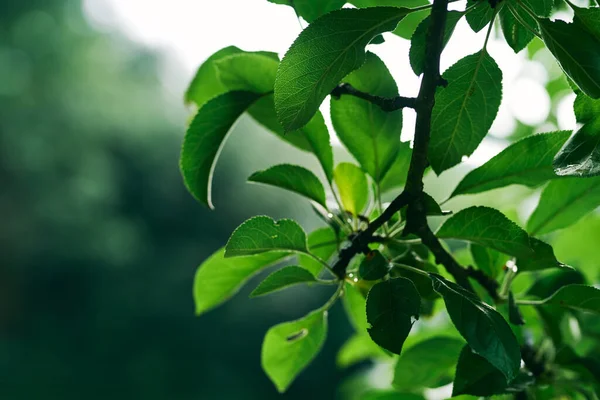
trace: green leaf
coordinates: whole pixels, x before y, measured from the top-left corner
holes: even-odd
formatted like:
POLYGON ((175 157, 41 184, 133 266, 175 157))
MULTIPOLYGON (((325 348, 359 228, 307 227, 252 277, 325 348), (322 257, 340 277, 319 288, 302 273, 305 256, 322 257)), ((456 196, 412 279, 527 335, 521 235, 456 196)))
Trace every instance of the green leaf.
POLYGON ((551 15, 552 9, 554 5, 554 0, 522 0, 524 4, 528 6, 537 16, 542 17, 547 17, 551 15))
POLYGON ((477 193, 514 184, 519 184, 534 188, 556 177, 552 164, 555 155, 568 138, 570 131, 560 131, 549 133, 533 135, 512 144, 483 165, 466 175, 452 194, 452 196, 477 193))
POLYGON ((378 390, 372 390, 367 392, 360 397, 360 400, 425 400, 425 398, 419 394, 409 393, 401 393, 392 391, 378 390))
POLYGON ((374 358, 387 359, 390 357, 378 345, 373 342, 369 336, 366 334, 356 334, 345 342, 337 354, 336 363, 338 367, 345 368, 349 367, 359 362, 374 358))
MULTIPOLYGON (((430 16, 427 16, 417 27, 411 39, 411 45, 409 53, 410 63, 412 68, 416 75, 421 75, 424 69, 426 41, 426 36, 430 23, 430 16)), ((445 47, 451 37, 458 22, 464 14, 464 12, 456 11, 449 11, 447 14, 447 19, 445 27, 445 34, 443 43, 443 47, 445 47)))
POLYGON ((262 171, 256 172, 247 179, 252 182, 261 183, 278 187, 300 194, 314 201, 327 208, 325 190, 320 180, 309 170, 303 167, 289 164, 283 164, 274 166, 262 171))
POLYGON ((219 59, 214 62, 215 67, 217 71, 218 78, 229 91, 238 90, 249 91, 263 94, 272 92, 279 61, 276 54, 245 52, 240 52, 219 59))
POLYGON ((275 292, 297 284, 316 282, 316 280, 312 273, 303 268, 295 266, 288 266, 272 273, 259 284, 250 295, 250 297, 257 297, 275 292))
POLYGON ((343 9, 329 13, 308 26, 298 37, 286 54, 279 67, 275 84, 275 104, 279 120, 286 131, 293 131, 305 125, 312 117, 322 102, 346 75, 360 67, 365 61, 364 49, 373 37, 384 32, 392 31, 409 10, 405 8, 382 7, 363 9, 343 9))
POLYGON ((432 388, 439 384, 440 380, 448 376, 451 376, 464 342, 455 338, 439 336, 424 340, 411 347, 402 354, 396 364, 393 382, 393 386, 399 390, 412 390, 420 388, 432 388))
POLYGON ((594 120, 599 117, 600 111, 600 100, 593 99, 584 94, 576 88, 575 92, 577 95, 574 104, 574 110, 577 122, 584 124, 594 120))
POLYGON ((466 19, 469 25, 473 31, 478 32, 488 25, 492 19, 494 15, 494 9, 491 8, 489 2, 485 1, 471 0, 467 0, 467 8, 468 8, 474 5, 475 7, 466 14, 466 19))
POLYGON ((229 46, 218 51, 208 58, 199 68, 189 86, 185 94, 185 100, 186 104, 195 103, 199 108, 209 100, 228 91, 225 86, 218 77, 218 73, 215 67, 215 63, 219 60, 234 54, 242 53, 244 51, 234 46, 229 46))
POLYGON ((501 315, 489 305, 480 301, 473 293, 467 291, 456 284, 446 280, 438 275, 430 274, 433 281, 433 287, 444 299, 448 313, 454 325, 475 353, 486 359, 489 363, 502 372, 508 382, 515 378, 519 369, 521 357, 519 345, 515 336, 510 327, 501 315))
POLYGON ((211 194, 212 178, 216 160, 228 134, 234 124, 240 116, 244 112, 262 96, 258 94, 242 91, 236 91, 223 94, 210 100, 201 107, 188 128, 184 140, 180 160, 180 166, 186 187, 197 200, 212 208, 211 194))
POLYGON ((517 53, 524 49, 533 40, 534 36, 530 29, 536 29, 537 26, 536 21, 531 15, 524 11, 518 3, 513 3, 511 2, 501 9, 499 14, 502 30, 507 43, 513 50, 516 54, 517 53), (527 27, 520 23, 515 16, 516 12, 519 18, 527 24, 527 27))
POLYGON ((485 207, 470 207, 460 211, 448 219, 440 228, 437 233, 438 238, 448 238, 464 240, 508 254, 516 257, 523 256, 532 256, 533 252, 530 246, 529 237, 526 232, 496 209, 485 207))
POLYGON ((200 315, 224 302, 234 295, 247 280, 258 272, 279 262, 288 256, 288 254, 282 253, 265 253, 260 255, 241 257, 233 259, 224 258, 224 247, 216 252, 199 266, 195 276, 193 293, 194 295, 196 315, 200 315))
MULTIPOLYGON (((430 13, 429 8, 421 11, 412 12, 409 14, 399 22, 397 27, 393 31, 394 34, 405 39, 410 39, 418 24, 430 13)), ((359 8, 375 7, 380 6, 401 7, 417 7, 429 4, 426 0, 351 0, 349 2, 359 8)))
POLYGON ((517 264, 520 271, 532 271, 553 268, 560 268, 565 266, 557 260, 552 247, 548 244, 536 238, 530 237, 530 246, 533 251, 532 256, 524 256, 517 258, 517 264))
POLYGON ((568 176, 591 177, 600 175, 600 118, 597 118, 585 124, 570 138, 554 159, 554 168, 557 175, 564 176, 568 176))
POLYGON ((496 278, 502 270, 504 266, 510 257, 490 248, 471 243, 469 247, 473 260, 478 268, 492 278, 496 278))
POLYGON ((397 278, 381 282, 372 287, 367 298, 367 321, 371 326, 368 330, 369 334, 375 343, 394 354, 400 354, 404 342, 408 336, 413 324, 419 316, 420 306, 420 296, 414 285, 410 280, 403 278, 397 278))
POLYGON ((348 283, 345 284, 343 302, 344 308, 348 317, 356 332, 360 334, 365 333, 369 326, 367 321, 366 306, 366 300, 357 288, 348 283))
MULTIPOLYGON (((331 98, 331 116, 333 125, 340 140, 368 174, 377 182, 381 181, 395 160, 400 146, 400 133, 402 129, 402 110, 391 112, 386 112, 370 102, 353 96, 344 95, 337 99, 331 98)), ((359 91, 386 98, 398 96, 398 90, 395 82, 385 65, 375 54, 368 52, 363 66, 342 80, 350 84, 359 91)))
POLYGON ((431 137, 429 159, 433 169, 437 174, 461 162, 463 156, 472 154, 486 135, 494 120, 498 111, 502 96, 502 73, 491 56, 483 50, 460 60, 446 71, 443 76, 449 83, 447 87, 438 89, 432 117, 431 137))
MULTIPOLYGON (((333 229, 329 227, 324 227, 311 232, 308 236, 308 248, 310 253, 327 262, 337 250, 337 243, 338 239, 333 229)), ((299 262, 301 266, 311 272, 316 277, 323 268, 322 264, 309 256, 301 254, 299 257, 299 262)))
POLYGON ((548 19, 540 19, 538 21, 543 39, 547 47, 554 56, 567 76, 572 79, 575 83, 584 93, 593 98, 600 98, 600 41, 590 34, 579 19, 570 24, 560 20, 552 21, 548 19))
POLYGON ((525 325, 525 321, 520 311, 518 306, 515 301, 512 291, 509 291, 509 301, 508 305, 509 319, 510 323, 514 325, 525 325))
POLYGON ((321 16, 330 12, 331 11, 339 9, 345 4, 346 0, 267 0, 272 3, 287 5, 293 7, 298 15, 306 21, 310 23, 321 16))
POLYGON ((528 231, 533 235, 539 235, 547 233, 570 226, 579 220, 583 216, 597 208, 600 204, 600 177, 592 178, 567 178, 553 181, 548 184, 542 193, 538 206, 529 219, 527 226, 528 231))
POLYGON ((600 40, 600 8, 596 7, 585 8, 574 6, 573 4, 569 4, 574 11, 574 21, 582 26, 598 40, 600 40))
POLYGON ((307 252, 307 241, 305 232, 295 221, 287 219, 283 219, 276 221, 266 216, 258 216, 247 220, 234 231, 227 243, 225 253, 225 257, 232 257, 255 254, 272 251, 307 252))
POLYGON ((339 163, 334 170, 334 180, 338 189, 343 207, 349 212, 354 215, 359 215, 363 210, 367 204, 369 195, 367 178, 361 169, 350 163, 339 163))
POLYGON ((389 267, 389 261, 378 250, 374 250, 369 253, 366 256, 362 261, 359 267, 359 276, 363 279, 372 281, 382 279, 388 273, 389 267))
POLYGON ((410 143, 406 142, 400 142, 399 150, 395 159, 380 184, 380 189, 382 193, 395 189, 404 185, 406 181, 407 174, 412 154, 412 150, 410 147, 410 143))
MULTIPOLYGON (((299 131, 306 139, 311 151, 318 159, 324 172, 328 182, 332 182, 333 178, 334 163, 333 158, 333 152, 330 140, 330 136, 321 113, 317 112, 315 116, 301 129, 299 131)), ((286 136, 291 134, 289 132, 286 136)))
POLYGON ((577 284, 573 284, 562 287, 550 297, 542 301, 541 304, 561 307, 577 311, 588 312, 598 314, 600 314, 600 290, 592 286, 577 284))
MULTIPOLYGON (((511 391, 507 383, 504 375, 484 358, 476 354, 466 345, 460 354, 457 366, 452 395, 453 397, 462 394, 487 397, 511 391)), ((518 376, 516 381, 524 382, 531 381, 531 377, 523 373, 518 376)))
POLYGON ((298 375, 315 357, 322 347, 327 335, 327 311, 317 310, 298 320, 280 324, 270 328, 264 339, 262 350, 262 367, 274 384, 279 392, 284 392, 298 375))

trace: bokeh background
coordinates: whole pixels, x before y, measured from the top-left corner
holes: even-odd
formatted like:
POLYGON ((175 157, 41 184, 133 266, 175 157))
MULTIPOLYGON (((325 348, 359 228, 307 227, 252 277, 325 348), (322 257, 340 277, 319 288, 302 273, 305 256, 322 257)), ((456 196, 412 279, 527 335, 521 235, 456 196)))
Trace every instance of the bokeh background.
MULTIPOLYGON (((166 2, 134 0, 4 0, 0 2, 0 398, 9 400, 54 399, 271 399, 281 398, 260 369, 260 347, 264 333, 272 324, 296 318, 321 304, 330 293, 300 289, 251 301, 245 296, 260 279, 256 278, 230 302, 198 319, 194 315, 192 284, 196 265, 225 243, 231 231, 246 218, 258 214, 298 219, 308 231, 320 224, 307 203, 294 196, 244 182, 251 172, 284 161, 312 165, 311 158, 282 143, 247 118, 242 119, 226 146, 216 171, 214 194, 215 211, 206 210, 185 192, 178 169, 179 148, 190 113, 181 100, 187 83, 202 60, 223 46, 236 45, 246 50, 268 50, 283 53, 302 28, 291 9, 261 0, 173 0, 166 2)), ((517 56, 502 42, 493 40, 489 49, 503 70, 506 84, 502 109, 489 138, 467 162, 472 167, 488 159, 515 138, 539 131, 574 128, 573 99, 565 80, 547 52, 535 44, 517 56)), ((289 399, 330 399, 339 397, 346 378, 367 368, 364 364, 343 372, 335 367, 335 353, 352 332, 339 305, 330 316, 330 333, 324 350, 284 396, 289 399)), ((600 238, 600 219, 593 215, 559 234, 566 238, 556 252, 564 261, 595 272, 594 245, 600 238)), ((389 63, 404 95, 415 95, 419 84, 405 58, 410 42, 386 35, 386 43, 373 49, 389 63)), ((476 197, 480 203, 498 206, 516 220, 523 220, 534 206, 538 191, 510 188, 476 197)), ((444 55, 444 68, 482 46, 483 36, 471 34, 463 23, 444 55)), ((442 199, 465 169, 457 168, 440 178, 428 177, 431 192, 442 199)), ((413 115, 406 110, 402 140, 410 140, 413 115)), ((337 161, 348 157, 340 147, 335 148, 337 161)), ((461 207, 461 199, 450 206, 461 207)))

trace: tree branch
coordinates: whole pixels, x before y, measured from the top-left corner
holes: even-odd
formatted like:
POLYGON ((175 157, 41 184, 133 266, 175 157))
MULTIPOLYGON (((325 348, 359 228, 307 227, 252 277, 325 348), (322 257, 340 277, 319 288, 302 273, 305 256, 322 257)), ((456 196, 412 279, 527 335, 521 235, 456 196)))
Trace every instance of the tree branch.
POLYGON ((338 100, 343 95, 351 95, 360 98, 380 107, 383 111, 392 112, 406 107, 411 108, 415 108, 416 100, 415 98, 411 98, 399 96, 392 98, 388 98, 372 95, 358 90, 348 83, 341 83, 331 92, 331 96, 338 100))

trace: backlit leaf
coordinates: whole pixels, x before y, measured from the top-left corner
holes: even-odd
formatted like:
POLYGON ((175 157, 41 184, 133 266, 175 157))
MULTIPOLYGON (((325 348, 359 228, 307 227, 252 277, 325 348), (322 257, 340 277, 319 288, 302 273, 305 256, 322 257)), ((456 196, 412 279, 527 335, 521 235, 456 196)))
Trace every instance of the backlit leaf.
POLYGON ((494 10, 487 1, 469 0, 467 2, 467 7, 476 6, 472 9, 466 13, 466 19, 469 25, 473 31, 478 32, 484 28, 485 26, 489 24, 494 15, 494 10))
POLYGON ((258 216, 247 220, 236 229, 232 234, 227 243, 225 253, 225 257, 234 257, 242 255, 246 255, 257 254, 269 251, 278 251, 307 252, 307 241, 305 232, 295 221, 287 219, 276 221, 266 216, 258 216))
POLYGON ((363 171, 358 167, 350 163, 339 163, 334 170, 334 178, 344 209, 354 215, 359 215, 365 207, 368 201, 369 196, 367 179, 363 171))
POLYGON ((400 142, 399 150, 394 161, 380 183, 380 189, 382 193, 395 189, 404 185, 405 183, 412 153, 412 149, 410 147, 410 143, 406 142, 400 142))
POLYGON ((365 48, 372 38, 384 32, 392 31, 409 10, 405 8, 381 7, 362 9, 343 9, 331 12, 307 27, 299 36, 286 54, 279 67, 275 84, 275 104, 279 120, 286 131, 293 131, 303 126, 310 120, 325 98, 347 74, 359 68, 365 61, 365 48))
POLYGON ((530 29, 536 29, 537 26, 536 21, 533 17, 523 10, 521 6, 516 2, 510 2, 499 11, 499 16, 502 28, 507 44, 517 53, 524 49, 533 40, 534 36, 530 29), (527 24, 527 27, 522 24, 515 16, 516 12, 521 20, 527 24))
POLYGON ((291 6, 296 10, 297 14, 309 23, 329 12, 340 8, 345 4, 346 0, 267 0, 273 3, 291 6))
POLYGON ((490 248, 471 243, 470 246, 470 252, 477 267, 491 277, 496 278, 499 274, 510 257, 490 248))
POLYGON ((336 361, 337 367, 347 368, 359 362, 374 358, 385 359, 389 359, 390 356, 380 347, 372 341, 370 337, 365 333, 363 334, 356 334, 346 341, 340 349, 337 355, 336 361))
MULTIPOLYGON (((333 229, 329 227, 323 227, 325 228, 320 228, 310 233, 307 240, 309 252, 327 262, 336 251, 337 249, 337 236, 333 229)), ((316 277, 323 268, 322 264, 311 257, 301 254, 299 257, 300 266, 310 271, 316 277)))
POLYGON ((414 285, 410 280, 403 278, 395 278, 377 284, 371 288, 367 298, 367 320, 370 325, 368 332, 375 343, 395 354, 400 354, 403 345, 414 323, 419 316, 420 306, 420 296, 414 285))
POLYGON ((554 168, 557 175, 564 176, 573 176, 588 177, 600 175, 600 116, 585 124, 570 138, 554 159, 554 168))
POLYGON ((343 301, 344 308, 348 317, 356 332, 360 334, 366 333, 369 326, 367 321, 366 306, 366 300, 356 287, 346 283, 345 286, 343 301))
POLYGON ((432 117, 431 138, 429 149, 429 160, 434 171, 438 174, 460 163, 463 156, 470 156, 478 146, 488 132, 495 118, 499 108, 502 96, 502 73, 493 58, 483 50, 460 60, 446 71, 442 77, 448 81, 448 87, 438 89, 432 117))
POLYGON ((260 283, 253 291, 250 295, 250 297, 257 297, 275 292, 297 284, 317 282, 312 273, 305 269, 295 266, 287 266, 271 274, 260 283))

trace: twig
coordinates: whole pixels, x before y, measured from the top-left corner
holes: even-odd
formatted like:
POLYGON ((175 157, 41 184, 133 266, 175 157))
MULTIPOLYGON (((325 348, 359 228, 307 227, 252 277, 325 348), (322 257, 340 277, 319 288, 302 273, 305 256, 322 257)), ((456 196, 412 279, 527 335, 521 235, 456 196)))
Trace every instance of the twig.
POLYGON ((331 96, 336 99, 338 99, 343 95, 351 95, 367 101, 381 108, 383 111, 390 112, 396 111, 406 107, 411 108, 415 108, 415 98, 404 97, 400 96, 392 98, 388 98, 372 95, 358 90, 348 83, 341 83, 331 92, 331 96))

